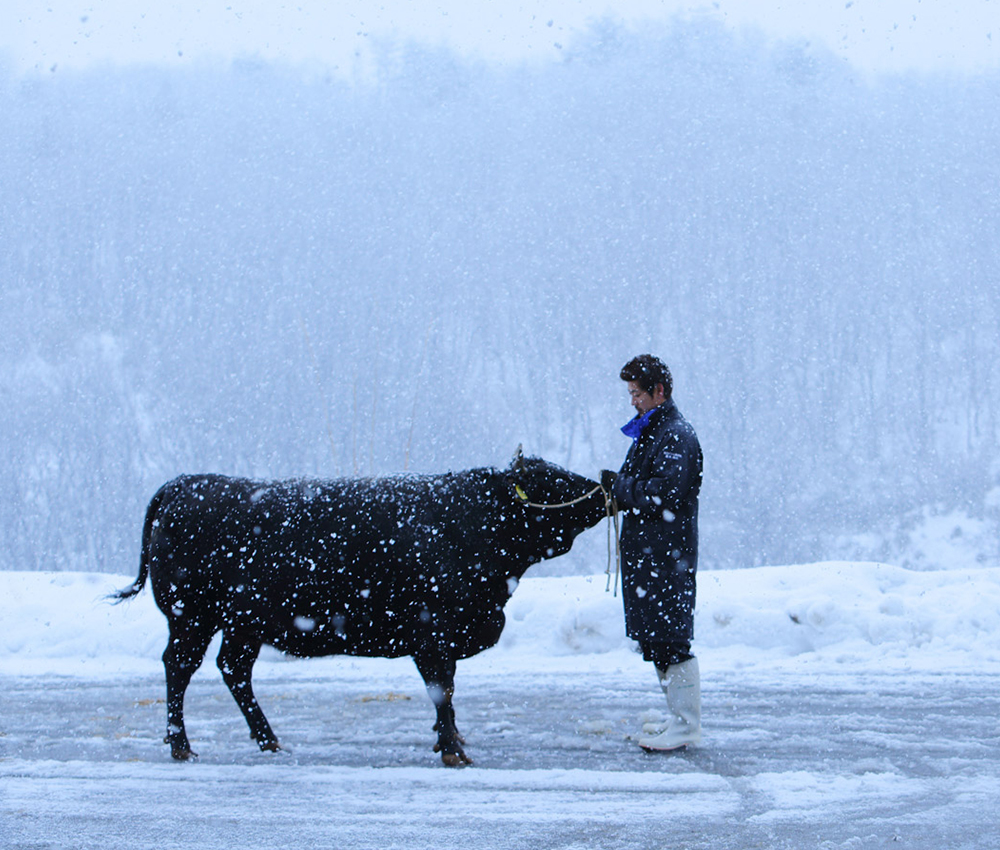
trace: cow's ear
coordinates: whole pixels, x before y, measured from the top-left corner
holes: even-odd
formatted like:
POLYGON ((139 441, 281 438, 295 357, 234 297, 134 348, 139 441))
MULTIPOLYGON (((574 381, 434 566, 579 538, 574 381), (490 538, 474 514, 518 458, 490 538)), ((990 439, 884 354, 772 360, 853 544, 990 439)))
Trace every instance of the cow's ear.
POLYGON ((520 469, 517 465, 519 459, 515 458, 510 469, 502 475, 503 480, 507 488, 509 489, 516 499, 524 503, 528 503, 529 498, 523 486, 525 479, 523 465, 520 469))
POLYGON ((524 459, 522 445, 519 444, 512 460, 510 468, 503 476, 507 485, 513 492, 517 499, 527 503, 528 498, 522 486, 527 468, 524 459))

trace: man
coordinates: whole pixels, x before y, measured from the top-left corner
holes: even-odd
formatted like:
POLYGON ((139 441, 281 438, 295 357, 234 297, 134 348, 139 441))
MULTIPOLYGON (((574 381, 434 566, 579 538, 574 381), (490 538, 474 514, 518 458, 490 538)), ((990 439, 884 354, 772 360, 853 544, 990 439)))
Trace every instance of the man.
POLYGON ((653 662, 668 705, 667 727, 658 733, 645 727, 638 744, 647 750, 674 750, 700 742, 700 682, 698 661, 691 653, 696 585, 698 498, 702 477, 702 453, 696 433, 672 401, 672 377, 665 363, 648 353, 630 360, 620 371, 637 414, 621 430, 634 440, 620 472, 602 471, 602 484, 612 493, 623 515, 620 535, 624 610, 627 636, 639 642, 645 660, 653 662))

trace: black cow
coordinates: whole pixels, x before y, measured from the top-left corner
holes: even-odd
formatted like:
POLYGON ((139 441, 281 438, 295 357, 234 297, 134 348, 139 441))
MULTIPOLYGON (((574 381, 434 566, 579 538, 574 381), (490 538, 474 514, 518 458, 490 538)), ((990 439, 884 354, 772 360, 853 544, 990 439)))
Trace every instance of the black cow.
POLYGON ((173 759, 193 758, 183 720, 184 693, 214 634, 224 632, 217 665, 261 750, 277 751, 280 745, 251 690, 252 668, 264 643, 301 658, 338 654, 384 657, 412 656, 437 710, 438 750, 447 766, 470 763, 455 725, 452 701, 456 663, 497 643, 505 622, 503 606, 530 565, 567 552, 576 536, 605 516, 605 497, 598 483, 537 458, 524 458, 519 451, 509 470, 486 468, 455 473, 360 479, 265 482, 214 475, 186 475, 165 484, 150 501, 143 527, 141 569, 134 584, 112 596, 118 601, 138 594, 150 576, 155 601, 169 622, 169 640, 163 655, 167 689, 167 737, 173 759))

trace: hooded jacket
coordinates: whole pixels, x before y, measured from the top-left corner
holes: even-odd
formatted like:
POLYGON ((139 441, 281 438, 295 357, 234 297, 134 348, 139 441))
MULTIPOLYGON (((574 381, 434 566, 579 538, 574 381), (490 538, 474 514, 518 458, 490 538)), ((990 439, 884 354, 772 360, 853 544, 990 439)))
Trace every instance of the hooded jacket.
POLYGON ((621 545, 624 608, 627 635, 641 642, 675 643, 692 640, 698 546, 698 498, 702 479, 703 457, 697 434, 670 399, 653 410, 639 436, 635 438, 614 484, 614 496, 622 512, 621 545))

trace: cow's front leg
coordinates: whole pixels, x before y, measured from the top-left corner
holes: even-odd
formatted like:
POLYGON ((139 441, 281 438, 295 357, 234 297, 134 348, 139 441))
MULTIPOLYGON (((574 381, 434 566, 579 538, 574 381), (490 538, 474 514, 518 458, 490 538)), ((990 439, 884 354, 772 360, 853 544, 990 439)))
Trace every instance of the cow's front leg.
POLYGON ((252 669, 262 645, 259 640, 225 631, 217 660, 217 664, 226 684, 246 719, 252 737, 258 744, 261 750, 275 752, 281 749, 278 741, 255 697, 252 687, 252 669))
POLYGON ((456 727, 454 710, 452 701, 454 689, 455 660, 438 652, 429 652, 414 655, 414 660, 427 688, 428 693, 436 709, 437 719, 433 728, 438 734, 438 740, 434 747, 434 752, 440 752, 443 763, 448 766, 460 766, 464 764, 472 764, 472 760, 464 752, 462 746, 465 742, 456 727))

